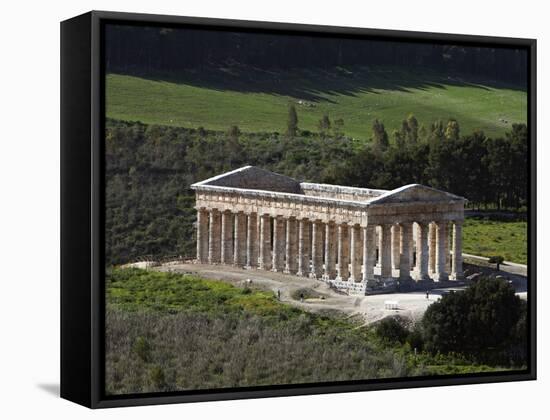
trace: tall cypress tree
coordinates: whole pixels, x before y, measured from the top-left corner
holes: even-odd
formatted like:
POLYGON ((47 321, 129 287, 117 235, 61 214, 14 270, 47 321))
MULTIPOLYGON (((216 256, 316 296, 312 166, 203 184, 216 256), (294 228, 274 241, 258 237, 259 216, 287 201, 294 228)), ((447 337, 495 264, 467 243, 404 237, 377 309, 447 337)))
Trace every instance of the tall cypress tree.
POLYGON ((291 138, 296 136, 298 128, 298 118, 296 110, 294 104, 290 104, 289 107, 288 111, 287 126, 287 135, 291 138))

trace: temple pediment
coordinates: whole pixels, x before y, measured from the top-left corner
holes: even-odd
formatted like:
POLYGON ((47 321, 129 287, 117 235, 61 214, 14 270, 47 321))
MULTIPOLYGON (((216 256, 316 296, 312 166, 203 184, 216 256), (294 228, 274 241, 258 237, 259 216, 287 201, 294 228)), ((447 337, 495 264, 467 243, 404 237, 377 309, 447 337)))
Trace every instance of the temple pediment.
POLYGON ((276 192, 302 194, 300 183, 292 178, 282 175, 260 168, 253 166, 246 166, 241 168, 213 177, 198 183, 193 184, 191 187, 209 186, 215 186, 244 189, 259 190, 276 192))
POLYGON ((400 203, 405 203, 409 202, 413 203, 424 202, 429 202, 440 203, 449 202, 466 201, 465 198, 453 194, 420 184, 411 184, 387 192, 369 202, 370 205, 400 203))

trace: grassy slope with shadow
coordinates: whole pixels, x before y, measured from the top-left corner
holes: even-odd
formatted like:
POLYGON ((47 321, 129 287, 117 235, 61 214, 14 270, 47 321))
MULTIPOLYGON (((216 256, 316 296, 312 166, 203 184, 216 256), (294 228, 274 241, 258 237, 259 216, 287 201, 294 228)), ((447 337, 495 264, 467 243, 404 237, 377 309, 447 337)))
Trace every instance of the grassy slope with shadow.
POLYGON ((377 118, 383 121, 389 133, 399 128, 402 121, 411 111, 426 128, 435 120, 453 118, 460 122, 462 132, 468 133, 480 128, 491 136, 500 136, 515 123, 526 122, 526 91, 516 87, 469 79, 393 68, 374 68, 356 67, 266 72, 255 69, 238 67, 234 68, 182 73, 176 78, 172 75, 145 75, 140 77, 117 74, 107 74, 107 116, 114 119, 195 128, 202 126, 208 129, 225 130, 231 125, 237 125, 245 132, 284 132, 286 128, 287 109, 289 101, 307 100, 308 105, 297 105, 300 128, 316 132, 319 119, 327 112, 332 120, 344 118, 344 132, 351 137, 365 140, 370 138, 372 121, 377 118))

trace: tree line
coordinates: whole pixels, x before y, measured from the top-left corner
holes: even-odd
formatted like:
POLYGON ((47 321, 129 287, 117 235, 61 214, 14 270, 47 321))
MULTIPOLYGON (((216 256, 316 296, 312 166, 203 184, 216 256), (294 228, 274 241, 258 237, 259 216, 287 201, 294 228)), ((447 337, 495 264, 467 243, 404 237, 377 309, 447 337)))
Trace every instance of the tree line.
POLYGON ((245 32, 190 28, 167 28, 108 24, 106 28, 106 71, 146 74, 170 73, 188 69, 198 69, 202 71, 206 68, 233 65, 242 65, 261 69, 322 68, 351 65, 399 66, 428 68, 434 71, 449 74, 472 75, 486 79, 525 86, 527 79, 527 51, 520 49, 479 47, 430 43, 398 42, 380 39, 365 39, 273 33, 245 32))
POLYGON ((192 183, 248 164, 255 165, 305 181, 385 189, 391 189, 412 183, 420 183, 461 195, 469 199, 469 206, 520 210, 526 208, 528 195, 527 168, 528 134, 525 124, 514 125, 503 138, 488 138, 481 132, 461 135, 458 122, 451 120, 445 124, 438 121, 425 130, 412 115, 405 119, 401 129, 388 136, 381 121, 374 121, 372 138, 359 143, 331 127, 317 133, 300 130, 296 114, 296 131, 293 136, 288 133, 243 133, 234 125, 225 132, 153 125, 108 120, 106 131, 106 237, 107 259, 109 264, 123 263, 141 256, 194 255, 194 192, 189 188, 192 183))

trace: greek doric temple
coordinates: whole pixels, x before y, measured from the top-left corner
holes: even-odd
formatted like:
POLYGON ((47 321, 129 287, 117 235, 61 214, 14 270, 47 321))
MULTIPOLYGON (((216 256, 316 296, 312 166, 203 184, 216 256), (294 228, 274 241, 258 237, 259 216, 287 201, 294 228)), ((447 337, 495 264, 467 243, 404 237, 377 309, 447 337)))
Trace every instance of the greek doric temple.
POLYGON ((197 262, 208 264, 227 264, 250 269, 270 270, 300 276, 307 276, 324 280, 351 293, 366 293, 368 289, 398 281, 402 284, 408 282, 457 280, 462 277, 462 227, 465 198, 418 184, 407 185, 393 190, 383 190, 300 182, 294 179, 253 166, 247 166, 191 185, 196 192, 197 226, 197 262))

